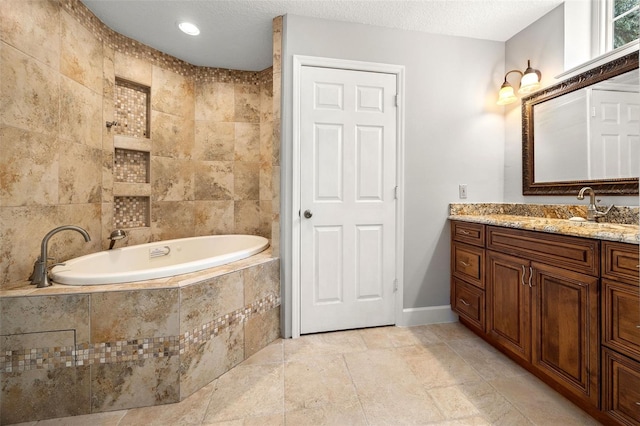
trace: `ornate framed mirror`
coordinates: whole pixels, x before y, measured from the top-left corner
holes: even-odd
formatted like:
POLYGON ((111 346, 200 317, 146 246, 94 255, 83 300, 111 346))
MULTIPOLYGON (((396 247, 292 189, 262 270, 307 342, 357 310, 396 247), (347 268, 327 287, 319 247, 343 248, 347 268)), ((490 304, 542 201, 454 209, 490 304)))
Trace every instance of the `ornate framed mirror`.
POLYGON ((638 64, 638 52, 634 52, 537 92, 522 99, 523 195, 575 195, 583 186, 591 186, 598 194, 619 195, 634 195, 639 193, 638 179, 640 175, 640 104, 638 64))

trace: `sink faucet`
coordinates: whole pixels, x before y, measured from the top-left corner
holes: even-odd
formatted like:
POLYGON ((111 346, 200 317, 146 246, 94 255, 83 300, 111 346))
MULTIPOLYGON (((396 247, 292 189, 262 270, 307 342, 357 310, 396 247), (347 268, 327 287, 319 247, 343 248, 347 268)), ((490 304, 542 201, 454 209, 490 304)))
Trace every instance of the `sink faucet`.
POLYGON ((587 220, 592 222, 596 222, 598 218, 606 216, 614 206, 612 205, 604 212, 599 212, 596 205, 595 192, 591 187, 582 187, 576 199, 583 200, 585 192, 589 192, 590 198, 589 204, 587 210, 587 220))
POLYGON ((33 272, 29 279, 30 279, 32 284, 37 284, 38 288, 46 287, 51 285, 48 278, 48 257, 47 255, 49 239, 54 235, 62 231, 69 230, 76 231, 83 235, 86 242, 92 241, 87 231, 80 227, 72 225, 64 225, 56 228, 47 233, 43 239, 41 245, 41 255, 35 263, 33 272))

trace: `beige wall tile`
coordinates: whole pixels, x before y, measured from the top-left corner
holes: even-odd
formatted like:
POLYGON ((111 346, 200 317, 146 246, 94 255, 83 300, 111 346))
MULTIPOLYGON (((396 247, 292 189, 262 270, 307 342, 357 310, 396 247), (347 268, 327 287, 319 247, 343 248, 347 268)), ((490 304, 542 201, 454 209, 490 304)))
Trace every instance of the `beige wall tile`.
POLYGON ((276 307, 266 312, 255 315, 250 318, 245 325, 245 357, 249 357, 265 347, 276 339, 280 337, 280 308, 276 307))
POLYGON ((102 94, 97 93, 74 81, 65 77, 61 77, 60 82, 60 117, 59 130, 61 139, 69 140, 73 142, 83 144, 96 148, 102 148, 102 128, 104 124, 102 121, 102 111, 103 105, 102 94))
POLYGON ((235 134, 236 136, 234 152, 236 161, 255 162, 260 162, 260 125, 251 123, 235 123, 235 134))
POLYGON ((152 240, 156 241, 194 236, 194 222, 195 204, 192 202, 184 201, 178 202, 174 201, 160 202, 151 202, 151 228, 152 240))
POLYGON ((59 109, 59 75, 51 68, 4 43, 0 43, 0 106, 0 119, 3 124, 12 126, 27 130, 50 135, 58 135, 59 109))
POLYGON ((280 296, 280 272, 278 260, 274 260, 252 268, 247 269, 242 271, 244 284, 244 296, 245 304, 251 304, 270 295, 280 296))
POLYGON ((194 200, 194 178, 193 161, 163 157, 151 156, 151 180, 152 192, 156 201, 169 201, 194 200))
POLYGON ((234 84, 230 83, 200 83, 196 85, 195 106, 195 119, 198 120, 220 122, 233 122, 235 118, 234 84))
POLYGON ((233 162, 227 161, 201 161, 192 163, 195 169, 195 200, 233 200, 235 191, 234 172, 234 166, 233 162))
POLYGON ((116 76, 124 79, 150 87, 152 83, 152 64, 144 60, 123 52, 117 51, 114 56, 114 68, 116 76))
POLYGON ((57 70, 59 66, 60 50, 60 11, 57 1, 23 1, 20 7, 15 7, 14 1, 7 0, 0 2, 0 39, 19 50, 24 52, 47 65, 57 70))
POLYGON ((208 235, 221 235, 234 233, 234 202, 230 200, 223 201, 195 201, 195 236, 208 235))
POLYGON ((90 413, 90 366, 71 368, 62 368, 51 370, 32 370, 16 373, 3 373, 2 397, 0 401, 0 423, 5 424, 21 423, 35 419, 44 419, 71 416, 90 413))
POLYGON ((260 196, 260 167, 259 163, 252 163, 240 161, 236 161, 234 164, 233 174, 234 172, 234 200, 259 200, 260 196))
POLYGON ((103 164, 102 149, 98 148, 93 148, 82 144, 66 142, 62 144, 63 148, 60 155, 59 162, 59 204, 100 203, 102 192, 102 178, 103 164))
POLYGON ((260 227, 260 208, 259 201, 235 201, 234 207, 235 221, 235 232, 243 234, 251 234, 255 235, 259 233, 260 227))
POLYGON ((154 110, 194 120, 194 84, 191 78, 161 68, 153 65, 152 75, 151 92, 151 108, 154 110))
POLYGON ((152 110, 151 115, 151 127, 152 155, 186 159, 191 158, 194 144, 194 124, 193 120, 152 110))
POLYGON ((206 161, 233 161, 235 157, 235 124, 230 122, 195 121, 195 144, 193 154, 193 158, 206 161))
POLYGON ((114 342, 120 340, 130 340, 139 338, 176 336, 180 334, 179 317, 179 298, 178 289, 163 289, 157 290, 93 293, 91 295, 91 342, 114 342))
POLYGON ((0 127, 0 180, 0 206, 49 205, 58 204, 58 173, 59 161, 58 148, 59 143, 57 138, 10 127, 0 127))
POLYGON ((244 330, 242 324, 236 324, 222 330, 220 334, 204 342, 201 342, 181 356, 180 385, 180 398, 183 399, 194 393, 213 380, 217 378, 239 364, 244 360, 244 330))
POLYGON ((152 358, 137 361, 109 364, 98 364, 91 367, 91 412, 97 412, 120 410, 135 407, 173 403, 179 401, 179 383, 178 379, 179 361, 177 355, 172 357, 152 358))
POLYGON ((234 116, 236 122, 241 122, 260 123, 260 107, 261 103, 260 94, 260 87, 257 85, 239 84, 235 84, 234 89, 234 116))
POLYGON ((64 11, 61 14, 61 41, 60 72, 64 75, 89 88, 96 93, 102 93, 102 84, 103 74, 102 70, 103 60, 102 42, 97 39, 94 35, 74 18, 64 11))

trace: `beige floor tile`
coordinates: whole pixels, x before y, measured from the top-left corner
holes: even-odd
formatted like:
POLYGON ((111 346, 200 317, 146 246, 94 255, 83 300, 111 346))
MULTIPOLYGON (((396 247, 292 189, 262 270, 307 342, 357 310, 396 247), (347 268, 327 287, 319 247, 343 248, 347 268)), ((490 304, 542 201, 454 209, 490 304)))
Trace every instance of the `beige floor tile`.
POLYGON ((320 426, 325 425, 329 426, 344 425, 354 426, 361 425, 367 425, 363 410, 359 402, 349 406, 339 405, 326 405, 321 407, 309 408, 285 412, 285 424, 293 426, 320 426))
MULTIPOLYGON (((76 416, 44 420, 38 421, 36 425, 53 426, 84 426, 88 425, 95 426, 116 426, 120 424, 119 422, 125 415, 127 411, 122 410, 117 411, 76 416)), ((35 425, 36 421, 32 423, 21 423, 17 425, 35 425)))
POLYGON ((390 327, 381 327, 358 330, 368 349, 376 349, 398 347, 417 345, 425 345, 441 341, 432 331, 425 327, 419 328, 418 327, 404 328, 392 326, 390 327))
POLYGON ((393 424, 422 423, 443 420, 443 416, 431 398, 422 387, 420 383, 400 354, 394 349, 380 349, 348 354, 344 355, 368 422, 372 425, 381 424, 393 424))
POLYGON ((441 411, 447 419, 457 419, 467 417, 476 416, 480 414, 479 410, 475 406, 458 387, 453 386, 451 387, 442 387, 429 390, 428 393, 432 398, 441 411))
POLYGON ((285 361, 292 361, 297 359, 328 355, 335 355, 354 352, 365 351, 367 348, 358 330, 350 330, 327 333, 306 335, 296 339, 288 339, 284 341, 284 351, 285 361))
POLYGON ((490 384, 535 424, 544 425, 582 426, 591 425, 598 425, 599 423, 583 411, 532 375, 528 374, 517 378, 502 378, 489 381, 490 384))
MULTIPOLYGON (((485 419, 481 417, 477 416, 470 417, 461 419, 450 420, 441 422, 432 423, 433 426, 488 426, 493 425, 485 419)), ((511 426, 518 426, 516 423, 511 426)))
POLYGON ((284 358, 284 348, 283 339, 278 339, 271 343, 261 350, 250 357, 244 361, 241 365, 262 364, 282 363, 284 358))
POLYGON ((215 385, 211 383, 196 392, 184 400, 178 403, 165 405, 130 409, 118 424, 118 426, 137 426, 142 424, 150 426, 179 425, 183 426, 192 425, 200 425, 205 415, 215 385))
POLYGON ((240 365, 218 378, 214 383, 214 387, 203 423, 210 423, 276 414, 282 412, 284 395, 283 364, 265 364, 263 365, 240 365))
POLYGON ((503 377, 517 377, 528 373, 513 361, 483 340, 479 338, 472 338, 470 339, 464 339, 448 341, 447 344, 482 376, 486 380, 490 380, 503 377))
POLYGON ((336 406, 349 406, 358 405, 358 398, 346 364, 342 355, 332 355, 323 357, 315 357, 311 359, 287 362, 284 367, 285 378, 284 390, 285 394, 285 410, 288 411, 323 407, 327 405, 336 406))
POLYGON ((481 381, 482 379, 476 370, 472 367, 461 357, 447 345, 443 343, 439 343, 427 346, 419 346, 399 348, 398 352, 408 364, 414 374, 426 389, 449 386, 466 382, 481 381))
POLYGON ((480 411, 480 415, 493 425, 500 426, 513 426, 532 425, 530 421, 494 388, 485 381, 478 381, 456 386, 476 408, 480 411))
POLYGON ((202 426, 282 426, 285 424, 284 415, 282 412, 277 414, 269 415, 265 416, 249 417, 246 418, 233 420, 210 423, 202 423, 202 426))
POLYGON ((466 327, 458 322, 453 323, 432 324, 425 326, 420 326, 427 328, 438 337, 445 342, 455 340, 468 339, 478 337, 466 327))

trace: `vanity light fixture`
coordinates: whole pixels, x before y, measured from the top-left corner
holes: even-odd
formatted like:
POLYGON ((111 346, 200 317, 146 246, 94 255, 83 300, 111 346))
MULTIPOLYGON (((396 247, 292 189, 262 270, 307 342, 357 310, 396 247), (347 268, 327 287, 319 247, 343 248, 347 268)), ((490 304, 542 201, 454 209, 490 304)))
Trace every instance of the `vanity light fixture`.
POLYGON ((506 105, 515 102, 517 98, 511 85, 507 80, 508 75, 512 73, 517 73, 521 75, 520 86, 517 94, 525 95, 536 91, 540 86, 541 75, 540 71, 532 68, 530 64, 530 60, 528 60, 527 68, 524 73, 518 70, 511 70, 505 74, 504 81, 500 89, 497 104, 500 105, 506 105))
POLYGON ((179 29, 188 35, 197 36, 200 32, 199 28, 194 24, 187 22, 179 22, 178 25, 179 29))

